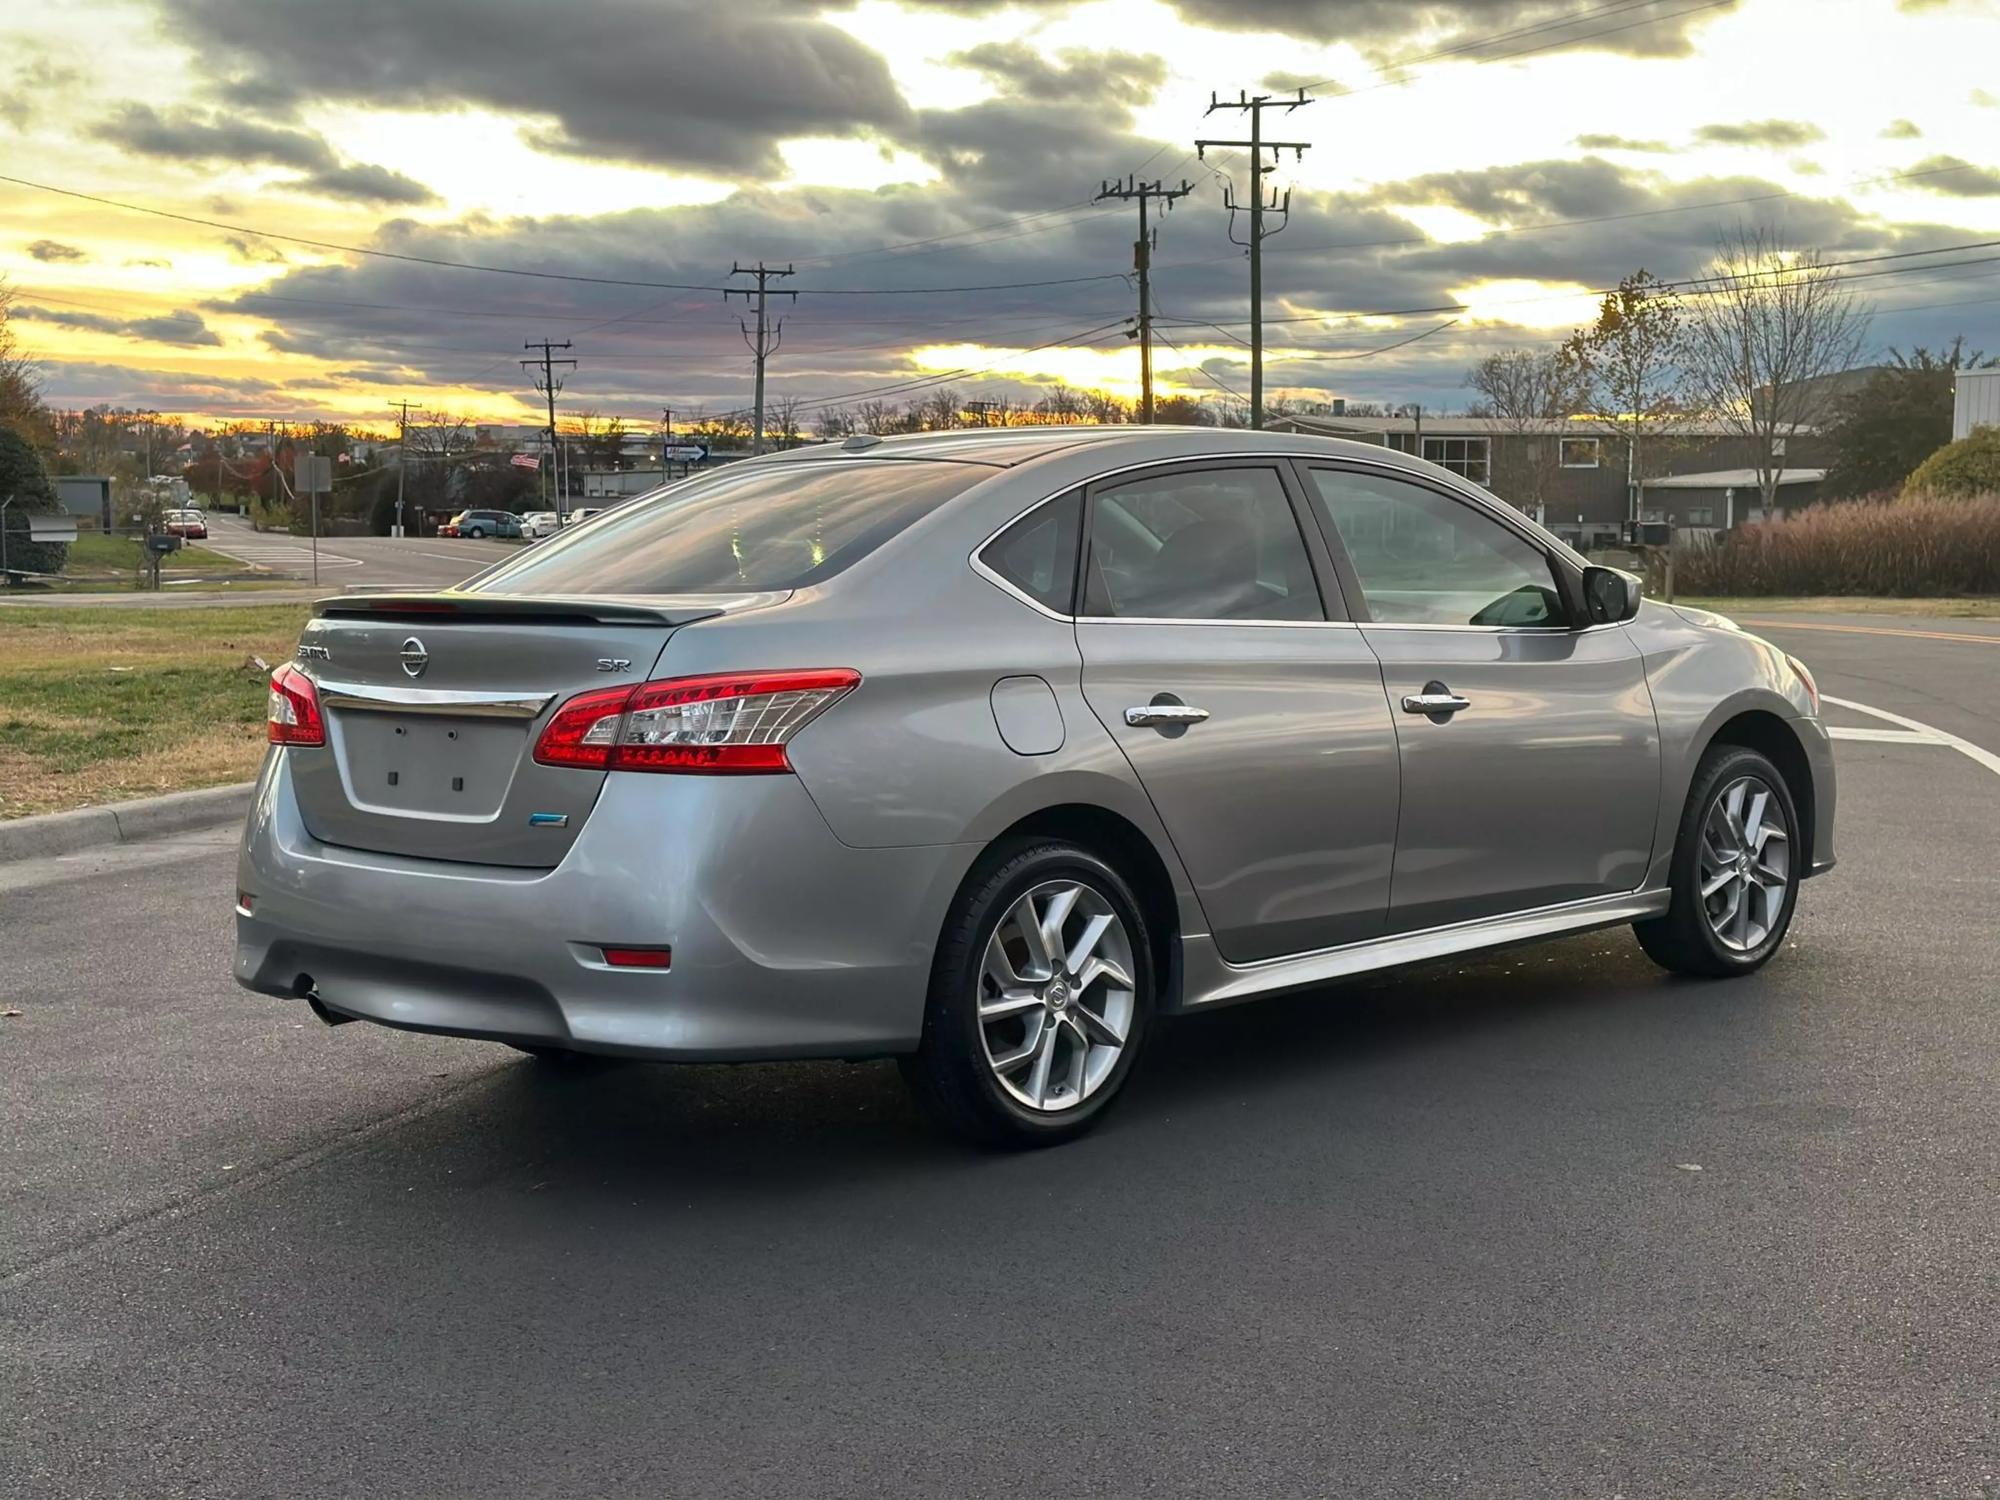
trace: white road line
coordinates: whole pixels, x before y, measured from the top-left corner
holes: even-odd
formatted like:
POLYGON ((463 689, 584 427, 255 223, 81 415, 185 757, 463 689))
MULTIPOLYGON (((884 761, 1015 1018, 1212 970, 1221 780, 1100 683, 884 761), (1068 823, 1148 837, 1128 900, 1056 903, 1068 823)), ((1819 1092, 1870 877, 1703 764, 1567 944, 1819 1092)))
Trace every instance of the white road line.
POLYGON ((1839 726, 1828 726, 1829 738, 1882 743, 1902 743, 1947 746, 1948 742, 1929 733, 1910 730, 1839 726))
MULTIPOLYGON (((1953 734, 1902 715, 1838 697, 1822 694, 1822 701, 1885 720, 1926 737, 1931 741, 1948 745, 2000 776, 2000 755, 1953 734)), ((1838 730, 1829 730, 1835 737, 1857 737, 1852 735, 1841 736, 1838 730)))

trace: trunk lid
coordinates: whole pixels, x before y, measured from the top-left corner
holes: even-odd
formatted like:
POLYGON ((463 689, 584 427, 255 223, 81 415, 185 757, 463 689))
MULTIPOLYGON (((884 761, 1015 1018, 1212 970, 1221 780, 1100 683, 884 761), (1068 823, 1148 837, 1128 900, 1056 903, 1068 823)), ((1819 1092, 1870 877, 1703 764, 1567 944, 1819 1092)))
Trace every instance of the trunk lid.
POLYGON ((302 817, 313 837, 332 845, 418 858, 531 868, 553 868, 568 852, 595 804, 606 772, 537 765, 532 750, 550 714, 575 693, 646 681, 671 634, 686 625, 783 596, 617 599, 518 598, 447 593, 345 597, 320 603, 302 636, 297 659, 318 685, 327 726, 327 746, 287 751, 302 817))

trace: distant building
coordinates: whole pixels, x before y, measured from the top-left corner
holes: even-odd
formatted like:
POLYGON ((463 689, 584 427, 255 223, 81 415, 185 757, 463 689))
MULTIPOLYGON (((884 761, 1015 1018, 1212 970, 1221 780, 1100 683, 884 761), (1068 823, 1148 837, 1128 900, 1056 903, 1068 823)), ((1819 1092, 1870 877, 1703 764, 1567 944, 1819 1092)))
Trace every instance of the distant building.
MULTIPOLYGON (((1420 456, 1493 491, 1573 544, 1585 549, 1616 544, 1634 508, 1621 441, 1598 424, 1559 418, 1530 421, 1474 416, 1370 417, 1327 414, 1287 416, 1272 423, 1271 429, 1349 438, 1420 456), (1539 504, 1532 491, 1529 473, 1539 481, 1539 504)), ((1636 519, 1674 522, 1682 527, 1723 529, 1763 518, 1754 475, 1747 481, 1748 504, 1740 486, 1701 484, 1661 493, 1661 487, 1682 476, 1704 480, 1755 469, 1757 441, 1728 424, 1688 420, 1648 435, 1647 467, 1654 471, 1639 488, 1636 519), (1708 510, 1710 520, 1689 519, 1708 510)), ((1823 468, 1826 444, 1816 429, 1799 425, 1777 439, 1788 474, 1776 512, 1799 508, 1815 499, 1823 468)))
POLYGON ((1967 437, 1978 427, 2000 427, 2000 369, 1962 370, 1955 371, 1953 434, 1954 441, 1967 437))

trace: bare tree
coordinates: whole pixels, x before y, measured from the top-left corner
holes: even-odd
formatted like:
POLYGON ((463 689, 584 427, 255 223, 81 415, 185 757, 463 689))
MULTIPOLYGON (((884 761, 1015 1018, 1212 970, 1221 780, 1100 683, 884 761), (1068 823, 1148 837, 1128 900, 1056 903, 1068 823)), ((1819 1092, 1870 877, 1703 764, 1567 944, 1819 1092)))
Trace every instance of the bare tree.
POLYGON ((11 309, 17 292, 4 278, 0 278, 0 427, 14 429, 36 447, 49 447, 53 444, 54 433, 49 414, 41 399, 38 363, 19 346, 12 324, 11 309))
POLYGON ((1081 394, 1065 383, 1058 381, 1046 387, 1043 397, 1036 403, 1035 410, 1044 421, 1053 424, 1068 424, 1077 422, 1083 414, 1084 404, 1081 394))
POLYGON ((1565 340, 1560 353, 1574 364, 1597 430, 1625 446, 1629 516, 1637 520, 1639 493, 1673 425, 1686 417, 1687 405, 1682 360, 1687 340, 1684 309, 1673 291, 1643 269, 1626 278, 1602 299, 1597 319, 1565 340))
POLYGON ((813 424, 814 435, 823 440, 835 441, 851 435, 859 430, 857 418, 851 410, 842 406, 829 406, 822 409, 813 424))
POLYGON ((855 409, 860 431, 878 435, 888 435, 902 430, 902 416, 895 404, 881 399, 871 399, 861 402, 855 409))
POLYGON ((1785 460, 1782 447, 1795 428, 1822 420, 1829 409, 1824 378, 1853 367, 1867 335, 1869 314, 1815 249, 1794 253, 1763 229, 1739 229, 1719 242, 1714 287, 1696 302, 1687 324, 1685 361, 1691 392, 1708 413, 1749 440, 1763 508, 1772 510, 1785 460))
POLYGON ((769 404, 767 415, 767 427, 775 433, 782 449, 798 446, 801 435, 800 418, 801 398, 795 395, 788 395, 773 398, 769 404))
POLYGON ((920 430, 951 430, 963 425, 963 405, 961 396, 955 387, 945 386, 934 390, 926 397, 913 399, 910 409, 920 430))
POLYGON ((1101 425, 1115 425, 1131 422, 1133 412, 1131 403, 1106 391, 1092 388, 1081 392, 1084 417, 1090 422, 1101 425))
POLYGON ((1560 348, 1545 350, 1510 348, 1484 357, 1467 372, 1466 384, 1480 396, 1469 414, 1493 419, 1510 441, 1496 444, 1491 478, 1494 492, 1532 514, 1545 505, 1562 464, 1563 432, 1554 424, 1576 413, 1588 402, 1577 364, 1560 348))

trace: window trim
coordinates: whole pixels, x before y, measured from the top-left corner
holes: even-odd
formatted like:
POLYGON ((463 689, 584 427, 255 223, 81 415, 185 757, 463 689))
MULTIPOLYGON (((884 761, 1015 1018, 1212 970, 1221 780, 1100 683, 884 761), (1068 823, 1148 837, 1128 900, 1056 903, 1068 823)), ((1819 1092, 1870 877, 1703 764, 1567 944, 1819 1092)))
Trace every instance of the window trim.
POLYGON ((1595 436, 1559 436, 1557 438, 1559 467, 1563 469, 1594 470, 1602 467, 1602 438, 1595 436), (1589 443, 1591 450, 1590 462, 1572 462, 1563 456, 1566 446, 1572 443, 1589 443))
POLYGON ((1287 453, 1234 454, 1149 461, 1091 477, 1080 486, 1084 494, 1077 580, 1072 602, 1077 622, 1238 627, 1316 627, 1354 623, 1346 604, 1344 584, 1328 558, 1321 555, 1318 531, 1309 514, 1310 506, 1287 453), (1248 619, 1240 620, 1086 614, 1081 612, 1086 595, 1096 512, 1095 501, 1102 491, 1141 481, 1155 474, 1170 475, 1179 472, 1205 472, 1231 468, 1267 469, 1273 473, 1286 500, 1308 563, 1323 617, 1315 620, 1248 619))
MULTIPOLYGON (((1032 511, 1071 492, 1120 476, 1152 469, 1233 462, 1276 463, 1292 469, 1288 490, 1311 520, 1306 535, 1309 554, 1329 567, 1335 592, 1321 591, 1330 614, 1338 601, 1342 617, 1318 621, 1253 622, 1260 628, 1305 628, 1453 630, 1467 632, 1563 630, 1571 635, 1616 627, 1618 622, 1561 627, 1538 626, 1398 625, 1368 620, 1364 599, 1358 609, 1349 601, 1360 600, 1358 580, 1343 551, 1329 547, 1314 507, 1306 502, 1306 469, 1317 467, 1379 474, 1429 489, 1498 521, 1548 558, 1573 619, 1588 617, 1583 608, 1579 569, 1561 549, 1567 546, 1557 537, 1553 548, 1527 518, 1467 480, 1469 494, 1403 464, 1363 456, 1284 450, 1251 456, 1238 451, 1136 461, 1067 484, 1026 504, 995 526, 968 552, 968 565, 995 587, 1045 617, 1076 625, 1080 617, 1053 613, 980 564, 979 555, 986 545, 1032 511)), ((1200 627, 1233 625, 1241 622, 1158 619, 1131 617, 1084 617, 1092 624, 1165 624, 1200 627)), ((1091 511, 1085 505, 1082 543, 1087 545, 1091 511)))
POLYGON ((1372 630, 1478 633, 1578 634, 1600 627, 1582 611, 1579 581, 1573 569, 1539 537, 1518 523, 1504 502, 1483 502, 1431 481, 1429 477, 1388 466, 1337 458, 1294 457, 1302 484, 1311 484, 1311 469, 1383 475, 1441 497, 1499 525, 1542 556, 1564 607, 1564 621, 1554 624, 1526 625, 1494 625, 1375 621, 1346 547, 1318 506, 1307 506, 1338 571, 1343 592, 1359 603, 1349 617, 1372 630))
MULTIPOLYGON (((1474 484, 1483 489, 1490 489, 1493 470, 1492 455, 1492 438, 1488 435, 1443 432, 1424 436, 1418 440, 1418 451, 1412 455, 1424 462, 1432 463, 1470 484, 1474 484), (1471 476, 1451 468, 1445 458, 1431 458, 1421 450, 1430 443, 1448 444, 1454 442, 1479 445, 1482 467, 1486 475, 1485 481, 1473 480, 1471 476)), ((1470 462, 1469 454, 1460 462, 1470 462)))

